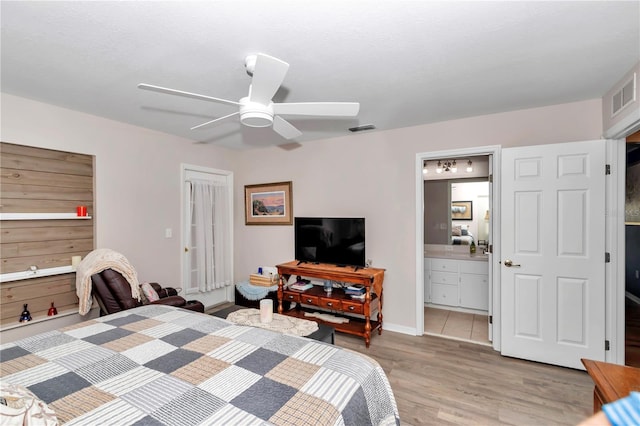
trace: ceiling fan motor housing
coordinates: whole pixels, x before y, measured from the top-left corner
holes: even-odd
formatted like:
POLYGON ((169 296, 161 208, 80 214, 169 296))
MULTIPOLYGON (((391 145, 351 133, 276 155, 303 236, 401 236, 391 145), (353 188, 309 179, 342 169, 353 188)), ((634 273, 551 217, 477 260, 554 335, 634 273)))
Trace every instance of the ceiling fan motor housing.
POLYGON ((243 124, 252 127, 267 127, 272 125, 274 113, 273 108, 273 101, 266 105, 254 102, 250 102, 248 97, 245 97, 240 100, 240 119, 243 124))

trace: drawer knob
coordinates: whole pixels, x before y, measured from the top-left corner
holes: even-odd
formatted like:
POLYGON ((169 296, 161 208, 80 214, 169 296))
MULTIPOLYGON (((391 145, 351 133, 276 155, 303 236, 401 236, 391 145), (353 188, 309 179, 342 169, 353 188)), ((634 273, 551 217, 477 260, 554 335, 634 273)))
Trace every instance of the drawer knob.
POLYGON ((356 308, 353 306, 349 306, 348 308, 349 310, 353 310, 356 308))
POLYGON ((327 305, 328 306, 330 307, 333 306, 332 302, 328 302, 327 305))
POLYGON ((291 295, 288 296, 289 299, 293 299, 295 297, 291 295))
POLYGON ((312 301, 312 299, 307 299, 307 301, 306 299, 307 303, 311 303, 312 301))

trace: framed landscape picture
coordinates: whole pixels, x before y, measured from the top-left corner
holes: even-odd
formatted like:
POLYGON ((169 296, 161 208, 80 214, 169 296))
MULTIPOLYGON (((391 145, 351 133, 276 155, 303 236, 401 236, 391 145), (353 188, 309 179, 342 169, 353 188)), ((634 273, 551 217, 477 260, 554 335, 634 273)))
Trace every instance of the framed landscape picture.
POLYGON ((245 185, 245 225, 292 225, 293 220, 292 207, 292 181, 287 182, 269 183, 263 184, 245 185))
POLYGON ((472 201, 453 201, 451 209, 452 214, 451 215, 452 220, 473 220, 472 211, 472 201))

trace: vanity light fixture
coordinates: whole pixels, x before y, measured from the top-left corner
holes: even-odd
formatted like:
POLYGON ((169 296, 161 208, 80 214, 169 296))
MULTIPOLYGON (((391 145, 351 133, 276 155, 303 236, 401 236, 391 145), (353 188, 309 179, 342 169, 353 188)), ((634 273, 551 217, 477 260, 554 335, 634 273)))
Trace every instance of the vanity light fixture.
POLYGON ((466 173, 467 172, 469 173, 473 171, 472 162, 473 161, 469 160, 468 161, 466 169, 466 173))
POLYGON ((457 167, 455 159, 454 158, 453 162, 446 160, 440 161, 439 159, 436 170, 437 173, 448 172, 456 173, 457 171, 457 167))
POLYGON ((427 161, 423 161, 423 174, 427 174, 428 172, 427 161))

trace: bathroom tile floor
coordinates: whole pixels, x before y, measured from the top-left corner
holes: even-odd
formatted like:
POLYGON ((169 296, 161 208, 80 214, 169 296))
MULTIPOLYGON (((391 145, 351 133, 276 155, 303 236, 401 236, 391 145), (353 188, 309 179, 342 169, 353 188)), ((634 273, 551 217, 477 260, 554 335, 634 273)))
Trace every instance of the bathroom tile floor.
POLYGON ((453 311, 429 307, 425 307, 425 322, 424 329, 426 334, 437 335, 445 337, 488 345, 490 345, 488 338, 488 329, 487 316, 469 313, 453 311))

